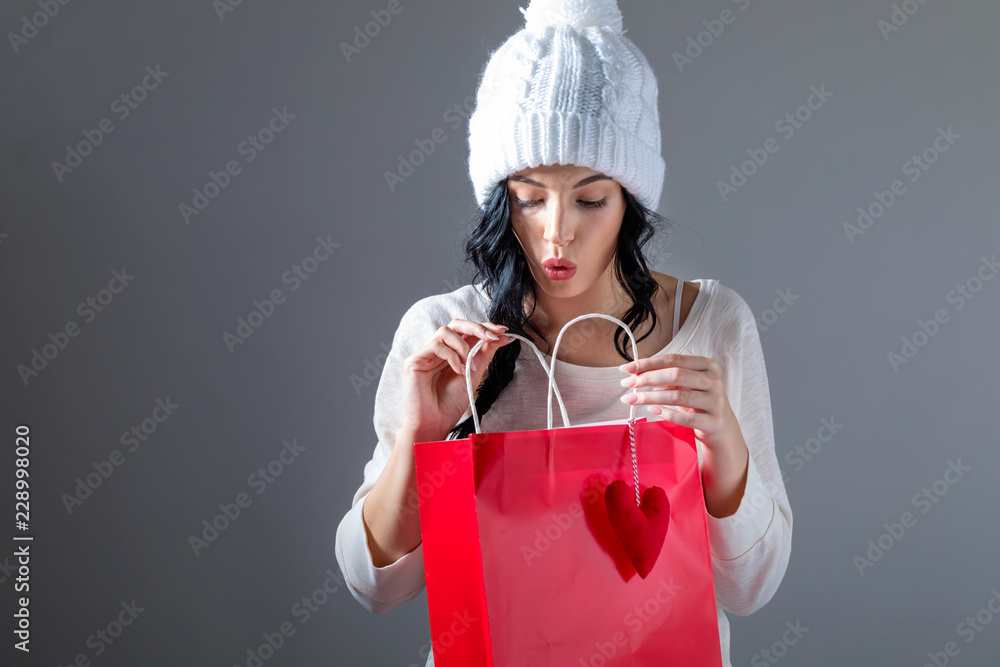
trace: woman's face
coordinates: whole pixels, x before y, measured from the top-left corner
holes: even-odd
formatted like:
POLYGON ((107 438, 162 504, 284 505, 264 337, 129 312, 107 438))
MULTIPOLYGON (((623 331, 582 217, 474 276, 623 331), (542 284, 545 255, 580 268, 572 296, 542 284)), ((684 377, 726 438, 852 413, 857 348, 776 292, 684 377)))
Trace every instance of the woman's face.
POLYGON ((512 230, 520 243, 534 280, 540 289, 554 297, 572 297, 590 290, 603 276, 614 256, 626 205, 620 184, 615 180, 591 169, 572 165, 549 165, 517 171, 508 178, 512 230), (576 269, 560 270, 546 267, 560 262, 576 269))

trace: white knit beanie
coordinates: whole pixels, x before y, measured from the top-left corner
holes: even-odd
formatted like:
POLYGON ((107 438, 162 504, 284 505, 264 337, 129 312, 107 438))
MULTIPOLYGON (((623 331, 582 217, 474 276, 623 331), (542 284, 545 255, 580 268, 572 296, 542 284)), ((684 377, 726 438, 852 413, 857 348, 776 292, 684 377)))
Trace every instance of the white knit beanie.
POLYGON ((660 154, 661 144, 655 75, 643 54, 624 33, 621 14, 614 0, 531 0, 527 9, 521 8, 526 24, 492 53, 481 73, 475 108, 469 122, 469 173, 480 210, 497 182, 520 169, 556 164, 584 166, 614 178, 654 212, 658 207, 666 165, 660 154))

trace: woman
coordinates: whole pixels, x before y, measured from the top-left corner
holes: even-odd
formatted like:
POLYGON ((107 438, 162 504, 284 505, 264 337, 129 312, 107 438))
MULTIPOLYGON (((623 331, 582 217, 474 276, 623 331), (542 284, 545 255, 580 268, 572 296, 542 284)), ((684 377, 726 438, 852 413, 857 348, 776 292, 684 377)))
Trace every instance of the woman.
POLYGON ((425 586, 415 486, 414 443, 464 436, 473 430, 463 365, 473 344, 484 342, 471 363, 482 432, 546 428, 546 377, 532 351, 504 332, 520 334, 547 351, 564 324, 581 314, 603 312, 624 321, 635 333, 640 358, 630 358, 626 331, 599 317, 581 321, 566 331, 553 372, 574 425, 625 419, 632 399, 645 417, 665 419, 694 429, 703 479, 724 665, 729 665, 729 625, 724 610, 744 616, 761 607, 775 594, 790 556, 792 516, 775 454, 767 378, 754 316, 739 294, 715 280, 684 281, 649 270, 642 249, 652 234, 663 177, 655 78, 642 53, 623 34, 616 2, 532 1, 525 13, 526 25, 496 50, 485 67, 469 129, 470 173, 481 210, 466 245, 467 257, 477 267, 476 284, 419 300, 402 316, 376 392, 374 423, 379 440, 354 501, 337 530, 337 558, 353 596, 376 614, 413 599, 425 586))

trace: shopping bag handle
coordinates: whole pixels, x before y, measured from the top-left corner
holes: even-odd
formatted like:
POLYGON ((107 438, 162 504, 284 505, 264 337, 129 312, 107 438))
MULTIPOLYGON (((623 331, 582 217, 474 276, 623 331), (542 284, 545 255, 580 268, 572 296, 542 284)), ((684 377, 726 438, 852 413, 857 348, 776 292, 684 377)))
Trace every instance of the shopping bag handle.
MULTIPOLYGON (((600 317, 613 322, 624 328, 631 342, 633 360, 638 358, 637 345, 632 331, 624 322, 606 314, 598 313, 592 313, 579 316, 571 320, 564 325, 557 336, 551 359, 551 366, 546 363, 543 355, 530 339, 520 335, 511 333, 506 334, 527 343, 535 353, 539 361, 549 378, 547 401, 547 429, 553 429, 552 395, 555 393, 559 405, 564 427, 571 426, 566 408, 555 381, 554 370, 559 345, 565 332, 569 326, 583 319, 594 317, 600 317)), ((482 346, 484 342, 481 338, 471 349, 465 365, 465 372, 467 388, 476 434, 481 433, 478 414, 476 410, 471 375, 471 360, 482 346)), ((630 422, 635 419, 635 404, 631 404, 629 414, 630 422)), ((633 394, 638 390, 633 387, 633 394)))
MULTIPOLYGON (((504 335, 513 337, 525 342, 533 349, 540 364, 550 379, 548 399, 549 408, 548 417, 549 429, 552 425, 551 400, 553 388, 556 394, 564 424, 568 425, 568 418, 566 409, 561 396, 552 382, 552 372, 546 363, 542 354, 529 338, 516 334, 508 333, 504 335)), ((477 434, 481 433, 479 417, 476 409, 471 374, 471 360, 486 341, 480 339, 471 349, 465 364, 465 371, 466 383, 475 430, 477 434)))
MULTIPOLYGON (((551 360, 552 372, 549 373, 548 418, 548 428, 552 428, 551 396, 555 386, 554 368, 559 345, 563 335, 569 326, 581 320, 592 317, 600 317, 613 322, 624 328, 629 337, 632 347, 632 360, 638 360, 637 344, 632 331, 624 322, 606 314, 598 313, 592 313, 579 316, 566 323, 560 331, 553 349, 551 360)), ((635 440, 635 403, 630 405, 628 424, 631 458, 633 473, 635 502, 637 507, 641 507, 635 440)), ((563 418, 564 424, 568 427, 569 425, 564 412, 563 418)), ((633 387, 632 392, 636 394, 637 388, 633 387)))
MULTIPOLYGON (((564 427, 570 427, 567 411, 556 384, 554 370, 559 345, 567 328, 578 321, 593 317, 601 317, 617 324, 627 332, 631 343, 633 361, 638 359, 637 344, 632 331, 625 323, 611 316, 601 313, 592 313, 579 316, 566 323, 559 332, 552 350, 551 364, 547 365, 542 354, 532 341, 518 334, 506 333, 525 342, 533 349, 539 362, 549 378, 547 401, 547 427, 550 431, 553 425, 552 404, 552 395, 554 391, 559 404, 564 427)), ((476 433, 481 434, 479 418, 476 409, 471 374, 471 360, 485 342, 481 338, 471 349, 466 361, 465 370, 466 384, 476 433)), ((639 481, 636 455, 634 426, 635 422, 635 404, 630 404, 628 423, 636 505, 640 507, 639 481)), ((633 388, 633 393, 637 393, 637 388, 633 388)))
MULTIPOLYGON (((632 331, 625 323, 611 316, 601 313, 592 313, 579 316, 571 320, 564 325, 557 336, 551 357, 551 367, 554 371, 549 373, 548 404, 547 423, 550 430, 553 422, 551 399, 553 391, 556 390, 554 370, 559 345, 564 334, 569 326, 581 320, 593 317, 604 318, 617 324, 627 332, 632 345, 632 354, 633 360, 638 359, 637 345, 632 331)), ((635 404, 630 404, 629 421, 635 420, 635 404)), ((571 426, 563 409, 563 422, 566 427, 571 426)), ((633 393, 637 392, 637 388, 633 388, 633 393)), ((560 398, 560 406, 563 403, 560 398)))

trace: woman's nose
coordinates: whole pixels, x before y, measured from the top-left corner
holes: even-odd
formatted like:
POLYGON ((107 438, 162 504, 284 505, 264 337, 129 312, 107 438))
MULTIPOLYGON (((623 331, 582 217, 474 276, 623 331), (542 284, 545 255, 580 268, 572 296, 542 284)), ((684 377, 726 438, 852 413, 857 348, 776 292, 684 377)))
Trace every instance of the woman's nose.
POLYGON ((545 227, 543 236, 546 241, 555 245, 559 246, 563 245, 572 239, 571 231, 567 222, 565 213, 561 203, 555 202, 546 214, 545 227))

